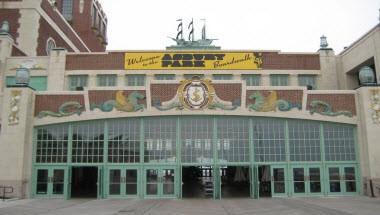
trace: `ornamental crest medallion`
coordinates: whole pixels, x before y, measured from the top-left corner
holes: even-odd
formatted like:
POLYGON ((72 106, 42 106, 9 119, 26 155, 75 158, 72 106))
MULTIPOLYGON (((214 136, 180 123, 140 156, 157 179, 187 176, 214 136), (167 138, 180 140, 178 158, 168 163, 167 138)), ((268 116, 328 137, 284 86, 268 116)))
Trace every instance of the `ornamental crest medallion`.
POLYGON ((208 106, 213 101, 215 93, 215 91, 212 85, 211 86, 211 81, 206 79, 204 80, 200 80, 200 78, 196 76, 191 80, 187 80, 181 81, 181 85, 179 86, 177 94, 179 95, 179 99, 182 105, 188 109, 195 110, 200 110, 208 106))

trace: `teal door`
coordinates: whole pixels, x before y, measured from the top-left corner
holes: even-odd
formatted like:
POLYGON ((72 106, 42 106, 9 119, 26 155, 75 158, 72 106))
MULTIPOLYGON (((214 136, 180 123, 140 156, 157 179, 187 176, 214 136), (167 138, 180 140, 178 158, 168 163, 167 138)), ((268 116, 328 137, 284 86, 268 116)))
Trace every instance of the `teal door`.
POLYGON ((271 187, 272 197, 276 197, 287 196, 287 172, 286 165, 271 165, 271 187))
POLYGON ((321 167, 317 165, 299 165, 295 166, 293 165, 291 169, 291 181, 292 195, 296 196, 315 195, 321 195, 322 193, 321 178, 321 167))
POLYGON ((176 168, 168 166, 169 167, 146 167, 144 170, 145 177, 144 180, 145 187, 144 192, 146 198, 172 198, 177 196, 176 181, 178 181, 177 177, 178 174, 176 168))
POLYGON ((351 165, 328 165, 326 169, 327 169, 327 173, 326 173, 328 181, 327 193, 331 195, 337 194, 340 195, 351 195, 357 193, 358 193, 357 184, 357 171, 355 166, 351 165))
POLYGON ((65 183, 67 180, 67 168, 63 167, 36 167, 35 170, 35 182, 33 188, 33 192, 35 196, 54 198, 64 198, 67 194, 67 183, 65 183))
POLYGON ((139 195, 138 188, 139 181, 138 172, 139 172, 137 167, 112 167, 108 169, 108 176, 107 180, 108 182, 107 189, 107 193, 108 197, 136 197, 139 195))

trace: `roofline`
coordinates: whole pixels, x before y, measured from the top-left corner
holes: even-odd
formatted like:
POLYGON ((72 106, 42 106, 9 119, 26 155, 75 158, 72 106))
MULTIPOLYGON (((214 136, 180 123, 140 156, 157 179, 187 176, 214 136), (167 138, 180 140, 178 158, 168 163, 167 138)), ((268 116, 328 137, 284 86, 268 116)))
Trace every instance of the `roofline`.
POLYGON ((263 52, 268 53, 289 54, 293 54, 314 55, 319 55, 319 52, 282 52, 279 50, 253 50, 239 49, 233 50, 235 49, 223 50, 166 50, 162 49, 164 50, 107 50, 104 52, 77 52, 79 53, 73 52, 67 52, 67 55, 90 55, 116 53, 134 52, 138 53, 142 53, 146 52, 147 53, 154 52, 177 53, 181 53, 181 52, 185 53, 190 52, 227 52, 225 53, 232 52, 263 52))
POLYGON ((348 51, 350 49, 358 43, 364 38, 373 32, 378 28, 380 28, 380 23, 377 24, 367 32, 360 37, 348 46, 342 51, 337 55, 341 55, 348 51))

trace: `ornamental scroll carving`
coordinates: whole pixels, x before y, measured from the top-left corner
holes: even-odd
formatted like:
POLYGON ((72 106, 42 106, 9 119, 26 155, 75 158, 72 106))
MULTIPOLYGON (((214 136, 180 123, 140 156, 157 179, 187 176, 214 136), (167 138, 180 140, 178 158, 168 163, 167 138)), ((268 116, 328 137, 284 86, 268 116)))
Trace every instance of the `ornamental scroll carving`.
POLYGON ((371 115, 372 117, 373 123, 378 124, 380 124, 380 90, 378 89, 374 90, 370 90, 370 107, 372 111, 371 115))
POLYGON ((19 123, 19 112, 20 108, 21 92, 20 90, 13 90, 11 91, 10 104, 10 112, 8 118, 8 124, 11 125, 15 125, 19 123))

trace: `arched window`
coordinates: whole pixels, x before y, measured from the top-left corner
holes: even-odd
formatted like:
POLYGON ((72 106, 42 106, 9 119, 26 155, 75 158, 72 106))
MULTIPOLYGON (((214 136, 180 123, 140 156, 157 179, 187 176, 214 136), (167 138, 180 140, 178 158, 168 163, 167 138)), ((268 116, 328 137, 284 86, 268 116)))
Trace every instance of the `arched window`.
POLYGON ((56 47, 56 44, 53 38, 49 38, 46 43, 46 51, 47 55, 50 55, 50 51, 56 47))

